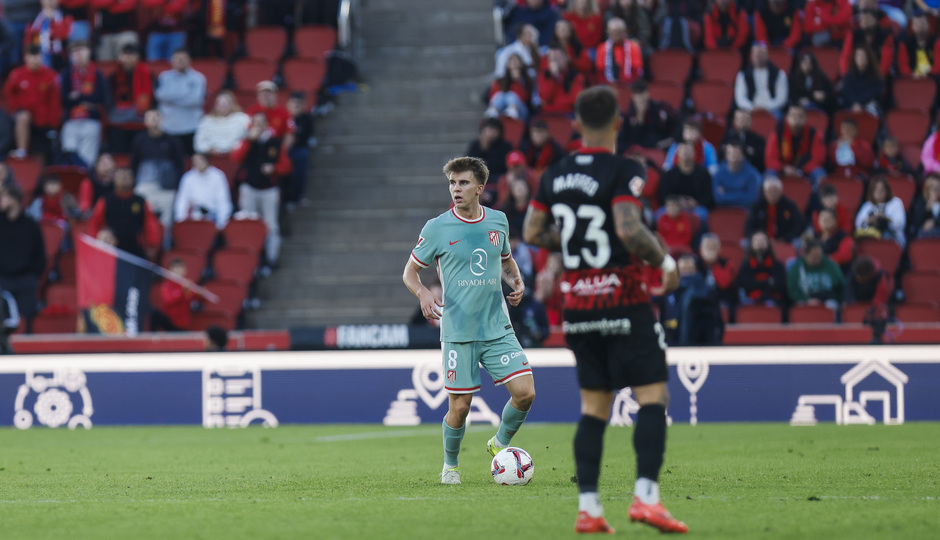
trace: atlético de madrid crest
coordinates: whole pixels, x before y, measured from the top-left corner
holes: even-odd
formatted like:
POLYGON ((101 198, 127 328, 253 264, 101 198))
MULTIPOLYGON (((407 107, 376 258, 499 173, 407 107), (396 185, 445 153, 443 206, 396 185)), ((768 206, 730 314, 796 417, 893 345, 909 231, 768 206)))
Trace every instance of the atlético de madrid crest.
POLYGON ((498 231, 489 231, 489 239, 492 245, 499 247, 500 243, 500 232, 498 231))

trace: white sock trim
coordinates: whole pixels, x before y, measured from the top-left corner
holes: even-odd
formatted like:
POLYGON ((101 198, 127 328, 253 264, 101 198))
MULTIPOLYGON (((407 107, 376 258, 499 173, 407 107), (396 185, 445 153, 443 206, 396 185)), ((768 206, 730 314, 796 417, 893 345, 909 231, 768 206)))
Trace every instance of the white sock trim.
POLYGON ((638 478, 636 481, 634 494, 645 504, 656 504, 660 502, 660 492, 658 483, 646 478, 638 478))
POLYGON ((583 492, 579 494, 579 511, 586 511, 590 516, 595 518, 603 516, 603 507, 600 502, 598 492, 583 492))

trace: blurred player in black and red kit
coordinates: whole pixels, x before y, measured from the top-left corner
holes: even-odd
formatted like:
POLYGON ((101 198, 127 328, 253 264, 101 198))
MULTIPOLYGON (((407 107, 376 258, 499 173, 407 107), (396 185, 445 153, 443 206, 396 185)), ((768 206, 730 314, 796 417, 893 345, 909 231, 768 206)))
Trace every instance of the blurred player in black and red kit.
POLYGON ((561 251, 565 270, 560 287, 564 295, 564 329, 568 345, 575 354, 582 401, 580 422, 573 442, 579 488, 579 513, 574 530, 585 533, 614 533, 606 521, 597 491, 604 434, 616 390, 630 386, 640 406, 633 438, 637 462, 636 489, 629 513, 631 520, 644 522, 664 532, 687 532, 686 525, 672 517, 660 502, 658 479, 665 449, 668 370, 665 355, 665 332, 655 318, 642 279, 644 261, 661 268, 666 291, 675 289, 678 283, 675 260, 669 256, 643 222, 641 205, 636 198, 645 184, 645 171, 638 162, 613 155, 621 118, 615 93, 610 87, 595 87, 581 93, 575 104, 576 126, 582 136, 583 148, 546 169, 526 217, 523 237, 528 244, 561 251))

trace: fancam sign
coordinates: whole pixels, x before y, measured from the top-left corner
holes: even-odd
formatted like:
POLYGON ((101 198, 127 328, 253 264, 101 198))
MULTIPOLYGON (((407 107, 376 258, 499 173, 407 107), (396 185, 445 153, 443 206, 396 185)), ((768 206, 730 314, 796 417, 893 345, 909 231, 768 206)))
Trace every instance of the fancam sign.
MULTIPOLYGON (((90 428, 103 425, 200 424, 208 428, 259 425, 274 427, 283 423, 381 423, 392 426, 440 423, 448 405, 440 351, 428 350, 58 355, 7 356, 0 358, 0 425, 28 428, 90 428)), ((671 403, 668 411, 670 422, 786 422, 798 427, 827 421, 841 425, 901 424, 907 421, 940 421, 940 346, 845 346, 841 347, 729 347, 669 349, 671 403)), ((538 422, 575 422, 579 416, 579 397, 572 354, 567 349, 528 349, 527 355, 533 367, 538 397, 527 420, 538 422)), ((496 424, 508 394, 484 378, 483 390, 473 398, 469 421, 496 424)), ((616 395, 611 425, 632 426, 638 406, 628 388, 616 395)), ((393 338, 394 332, 366 333, 356 339, 393 338)))

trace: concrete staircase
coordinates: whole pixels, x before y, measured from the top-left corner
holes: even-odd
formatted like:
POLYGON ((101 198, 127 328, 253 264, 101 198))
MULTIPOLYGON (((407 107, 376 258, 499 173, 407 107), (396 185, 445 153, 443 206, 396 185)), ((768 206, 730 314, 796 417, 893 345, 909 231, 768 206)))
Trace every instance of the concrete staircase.
POLYGON ((463 154, 475 134, 483 108, 477 97, 489 81, 494 53, 491 3, 478 0, 362 0, 360 74, 367 87, 361 93, 342 95, 336 109, 318 124, 319 147, 314 151, 312 177, 306 194, 313 204, 297 208, 292 216, 293 235, 283 242, 281 268, 263 281, 260 288, 261 309, 247 313, 248 328, 284 329, 297 326, 406 322, 419 304, 401 283, 401 273, 425 221, 448 208, 449 196, 441 168, 449 158, 463 154))

